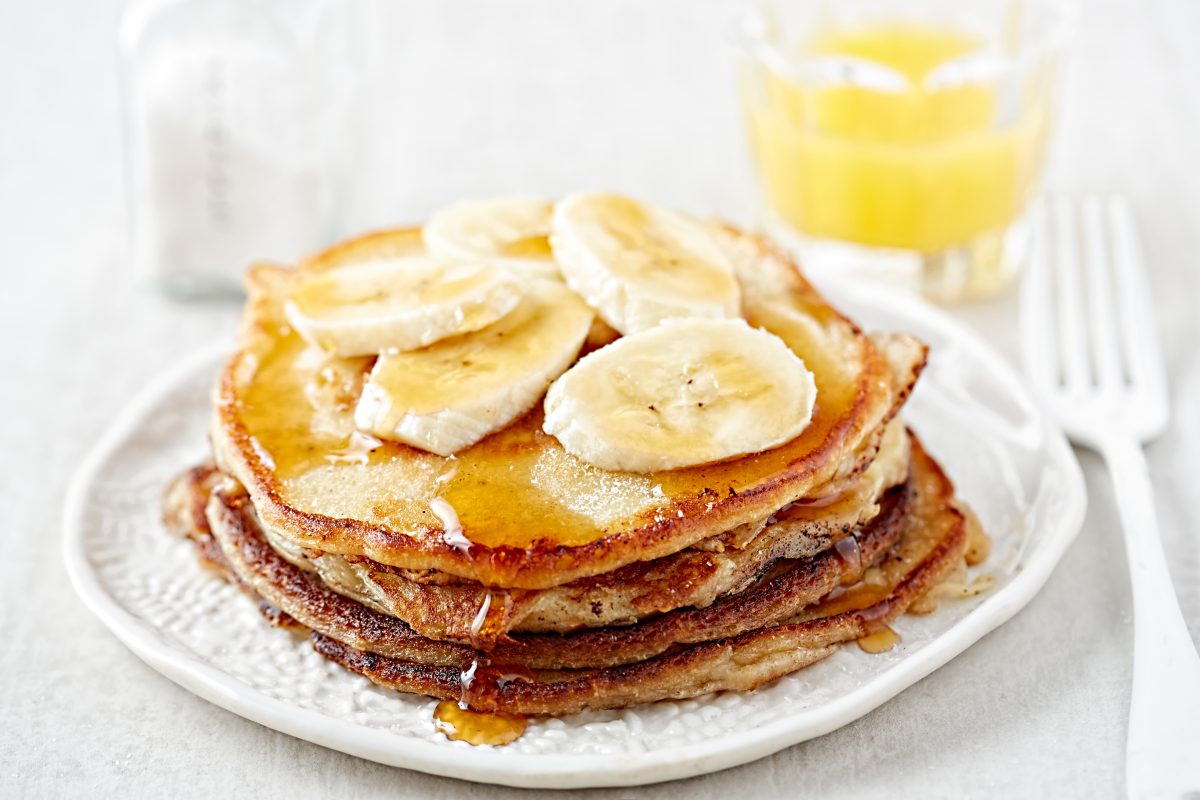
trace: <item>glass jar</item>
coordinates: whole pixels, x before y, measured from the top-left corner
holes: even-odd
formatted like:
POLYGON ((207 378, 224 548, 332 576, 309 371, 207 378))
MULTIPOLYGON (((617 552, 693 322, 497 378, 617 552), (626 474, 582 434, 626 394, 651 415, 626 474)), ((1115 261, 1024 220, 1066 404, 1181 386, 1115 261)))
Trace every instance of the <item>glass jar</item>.
POLYGON ((131 251, 136 270, 171 293, 183 295, 237 293, 244 269, 254 260, 289 260, 323 245, 334 233, 353 161, 361 114, 360 87, 364 70, 363 5, 333 0, 145 0, 132 4, 122 20, 119 41, 123 77, 131 251))

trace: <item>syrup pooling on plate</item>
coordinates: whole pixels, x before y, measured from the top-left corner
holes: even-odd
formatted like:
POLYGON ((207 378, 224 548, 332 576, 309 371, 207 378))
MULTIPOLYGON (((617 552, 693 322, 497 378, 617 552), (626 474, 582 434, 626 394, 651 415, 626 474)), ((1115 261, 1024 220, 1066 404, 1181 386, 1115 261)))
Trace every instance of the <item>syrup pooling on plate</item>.
POLYGON ((442 700, 436 707, 434 713, 435 727, 450 739, 465 742, 474 745, 490 745, 497 746, 511 743, 523 734, 527 726, 527 720, 524 716, 499 712, 480 712, 461 707, 458 703, 452 700, 442 700))
POLYGON ((890 627, 885 626, 879 630, 858 639, 858 646, 867 653, 878 654, 890 650, 901 641, 901 637, 890 627))
POLYGON ((452 739, 464 741, 474 745, 500 745, 509 743, 520 737, 527 725, 527 719, 523 715, 494 711, 479 711, 479 707, 495 708, 501 702, 500 696, 505 686, 514 681, 534 681, 534 674, 526 668, 514 665, 494 665, 486 655, 480 652, 467 669, 460 673, 460 700, 442 700, 434 710, 435 726, 452 739))

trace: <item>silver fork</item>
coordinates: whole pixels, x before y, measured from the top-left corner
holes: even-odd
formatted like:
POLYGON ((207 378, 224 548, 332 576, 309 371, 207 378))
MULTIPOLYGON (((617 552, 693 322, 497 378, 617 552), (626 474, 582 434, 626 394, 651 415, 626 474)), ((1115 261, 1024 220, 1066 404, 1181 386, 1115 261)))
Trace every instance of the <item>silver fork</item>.
POLYGON ((1134 614, 1133 677, 1126 757, 1126 786, 1129 797, 1180 797, 1200 791, 1200 658, 1186 628, 1170 579, 1157 524, 1152 487, 1141 444, 1164 432, 1169 415, 1164 363, 1154 332, 1152 311, 1132 213, 1123 198, 1086 197, 1078 206, 1064 198, 1054 198, 1033 211, 1034 249, 1021 292, 1022 355, 1030 380, 1072 440, 1103 455, 1112 478, 1129 564, 1134 614))

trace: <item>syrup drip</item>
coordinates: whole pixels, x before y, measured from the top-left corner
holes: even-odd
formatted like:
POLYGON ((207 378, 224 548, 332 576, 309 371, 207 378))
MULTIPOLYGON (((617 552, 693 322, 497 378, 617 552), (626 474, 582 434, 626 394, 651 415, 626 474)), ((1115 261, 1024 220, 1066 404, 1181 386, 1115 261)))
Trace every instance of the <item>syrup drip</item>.
POLYGON ((888 616, 893 610, 894 603, 890 598, 890 588, 885 585, 876 585, 860 583, 848 589, 835 591, 804 615, 808 618, 826 617, 849 612, 853 612, 867 628, 888 616))
POLYGON ((471 623, 470 634, 472 644, 477 650, 490 651, 505 633, 506 622, 512 611, 513 601, 510 593, 503 590, 489 590, 471 623))
POLYGON ((901 641, 901 637, 892 628, 885 626, 877 631, 858 639, 858 645, 864 652, 875 654, 886 652, 901 641))
POLYGON ((959 503, 959 509, 963 514, 966 522, 967 544, 965 555, 966 563, 970 566, 976 565, 987 559, 991 549, 991 540, 984 530, 980 521, 974 511, 964 503, 959 503))
POLYGON ((457 460, 456 456, 452 455, 447 458, 453 463, 450 468, 435 478, 435 485, 440 488, 447 484, 457 475, 458 469, 456 462, 457 460))
POLYGON ((360 431, 355 431, 350 434, 347 446, 341 450, 334 451, 326 456, 326 460, 335 464, 357 464, 364 465, 369 463, 370 453, 383 445, 382 440, 360 431))
POLYGON ((460 674, 461 695, 458 702, 447 700, 439 703, 434 712, 435 726, 449 738, 474 744, 502 745, 512 742, 524 732, 528 721, 524 716, 500 711, 488 712, 473 710, 479 707, 495 707, 502 703, 503 690, 513 681, 534 681, 534 674, 526 668, 515 665, 494 665, 483 654, 479 654, 472 662, 469 668, 460 674))
POLYGON ((527 725, 526 718, 516 714, 479 712, 466 708, 451 700, 443 700, 436 706, 434 713, 435 727, 451 740, 464 741, 474 745, 503 745, 511 743, 522 735, 527 725))
POLYGON ((494 707, 501 702, 504 689, 510 684, 517 681, 532 682, 536 679, 531 670, 520 665, 508 664, 494 664, 482 654, 473 659, 471 666, 460 675, 461 688, 460 707, 494 707))
POLYGON ((853 535, 846 535, 834 543, 834 549, 839 558, 843 561, 847 568, 842 580, 843 585, 848 585, 858 580, 863 570, 861 550, 857 538, 853 535))
POLYGON ((473 544, 465 535, 456 511, 443 497, 435 497, 429 504, 430 509, 442 523, 444 529, 442 537, 444 542, 460 552, 467 554, 473 544))
POLYGON ((863 624, 869 628, 875 624, 891 616, 896 606, 896 601, 889 597, 857 609, 855 614, 863 624))

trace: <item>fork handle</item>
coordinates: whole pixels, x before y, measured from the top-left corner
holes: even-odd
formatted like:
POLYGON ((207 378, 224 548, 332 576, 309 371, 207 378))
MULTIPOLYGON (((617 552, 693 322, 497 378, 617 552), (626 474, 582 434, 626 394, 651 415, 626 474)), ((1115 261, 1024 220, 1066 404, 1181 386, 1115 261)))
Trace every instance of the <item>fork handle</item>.
POLYGON ((1200 790, 1200 658, 1187 630, 1170 577, 1158 527, 1149 472, 1142 447, 1130 437, 1110 435, 1097 442, 1112 477, 1128 558, 1134 614, 1133 676, 1126 758, 1126 781, 1129 797, 1178 797, 1200 790))

